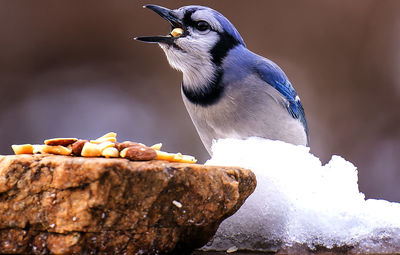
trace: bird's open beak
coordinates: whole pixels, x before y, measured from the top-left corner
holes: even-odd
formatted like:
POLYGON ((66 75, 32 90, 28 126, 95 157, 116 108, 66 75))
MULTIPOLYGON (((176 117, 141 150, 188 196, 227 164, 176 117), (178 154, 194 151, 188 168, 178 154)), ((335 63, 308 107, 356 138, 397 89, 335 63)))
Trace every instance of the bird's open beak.
POLYGON ((168 21, 171 25, 171 29, 170 34, 169 34, 165 36, 150 36, 136 37, 135 40, 152 43, 163 43, 172 44, 174 39, 180 36, 183 32, 182 25, 182 21, 174 15, 173 11, 169 9, 156 5, 149 4, 142 7, 152 10, 158 14, 163 18, 168 21))

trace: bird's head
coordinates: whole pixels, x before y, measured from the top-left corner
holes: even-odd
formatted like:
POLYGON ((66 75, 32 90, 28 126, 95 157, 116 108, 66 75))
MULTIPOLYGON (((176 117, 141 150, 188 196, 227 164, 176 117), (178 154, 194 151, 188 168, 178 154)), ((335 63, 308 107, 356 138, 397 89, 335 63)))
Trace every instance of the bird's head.
POLYGON ((153 43, 158 43, 164 51, 171 66, 179 71, 183 72, 184 84, 193 87, 208 83, 214 79, 225 57, 231 49, 238 45, 245 45, 242 38, 234 26, 220 13, 210 8, 201 6, 185 6, 178 9, 171 10, 157 5, 145 5, 144 7, 152 10, 168 21, 171 25, 171 29, 169 34, 165 36, 157 36, 137 37, 136 40, 153 43))

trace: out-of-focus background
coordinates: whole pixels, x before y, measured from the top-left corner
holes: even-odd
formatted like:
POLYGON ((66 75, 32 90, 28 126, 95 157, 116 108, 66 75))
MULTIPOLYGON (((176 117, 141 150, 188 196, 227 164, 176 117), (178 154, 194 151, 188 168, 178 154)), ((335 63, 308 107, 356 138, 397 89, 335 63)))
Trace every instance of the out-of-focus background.
POLYGON ((11 154, 10 144, 41 143, 45 138, 58 137, 95 138, 109 131, 117 131, 120 140, 133 140, 149 144, 163 142, 166 150, 193 154, 203 163, 208 157, 181 100, 180 90, 181 74, 171 69, 162 51, 158 46, 136 42, 131 38, 141 35, 168 34, 169 24, 149 10, 142 9, 142 4, 151 3, 173 8, 192 3, 209 6, 220 11, 235 25, 251 50, 278 63, 288 75, 302 99, 310 128, 312 152, 326 162, 333 153, 341 155, 358 166, 360 189, 369 197, 400 201, 400 1, 392 0, 381 1, 377 0, 351 1, 342 0, 264 1, 237 2, 225 0, 188 2, 178 1, 43 1, 0 1, 0 154, 11 154))

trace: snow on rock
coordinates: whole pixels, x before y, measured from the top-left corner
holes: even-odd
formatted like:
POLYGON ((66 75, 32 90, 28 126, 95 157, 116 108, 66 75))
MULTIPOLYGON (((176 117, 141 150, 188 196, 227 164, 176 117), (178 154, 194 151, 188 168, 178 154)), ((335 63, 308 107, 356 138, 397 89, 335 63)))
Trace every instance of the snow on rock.
POLYGON ((368 253, 375 253, 400 252, 400 204, 379 200, 371 199, 365 200, 365 195, 358 190, 357 168, 351 163, 339 156, 333 156, 328 164, 322 165, 320 160, 309 152, 309 147, 291 145, 280 141, 274 141, 258 138, 250 138, 246 140, 230 139, 219 140, 213 144, 213 157, 205 164, 214 165, 239 166, 251 169, 256 174, 258 183, 255 191, 247 200, 240 210, 221 224, 213 240, 202 249, 209 250, 226 250, 234 246, 241 249, 275 251, 297 245, 305 245, 312 250, 318 247, 332 248, 349 247, 355 252, 368 253))

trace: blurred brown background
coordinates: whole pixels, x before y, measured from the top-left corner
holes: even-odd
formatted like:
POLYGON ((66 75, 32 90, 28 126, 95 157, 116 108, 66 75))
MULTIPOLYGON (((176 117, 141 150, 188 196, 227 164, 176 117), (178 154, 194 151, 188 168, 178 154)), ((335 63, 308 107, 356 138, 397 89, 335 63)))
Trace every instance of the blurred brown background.
POLYGON ((250 49, 277 62, 286 72, 302 99, 310 128, 312 152, 325 161, 333 154, 340 154, 358 166, 360 189, 369 197, 400 201, 400 38, 400 1, 378 0, 348 1, 344 0, 270 1, 199 1, 195 2, 178 1, 0 1, 0 154, 11 154, 10 144, 41 143, 45 138, 65 136, 95 138, 109 131, 117 131, 120 140, 136 140, 148 144, 163 142, 166 150, 193 154, 203 162, 208 158, 181 100, 180 91, 181 74, 171 69, 161 49, 156 45, 145 44, 132 40, 133 36, 169 33, 169 24, 150 11, 142 9, 143 4, 152 3, 174 8, 190 4, 207 5, 220 11, 236 26, 250 49))

